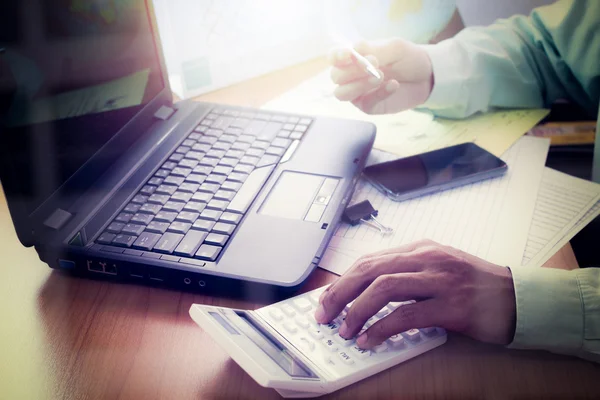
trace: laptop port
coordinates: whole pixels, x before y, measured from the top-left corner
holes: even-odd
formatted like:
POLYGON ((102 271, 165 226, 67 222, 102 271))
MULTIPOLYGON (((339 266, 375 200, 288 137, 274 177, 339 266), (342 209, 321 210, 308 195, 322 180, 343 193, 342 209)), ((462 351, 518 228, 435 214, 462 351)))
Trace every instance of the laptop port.
POLYGON ((130 271, 129 273, 131 277, 138 279, 143 279, 144 275, 144 268, 143 268, 139 266, 132 266, 130 267, 130 271))
POLYGON ((108 274, 116 275, 117 273, 117 268, 116 264, 112 263, 107 263, 104 268, 104 272, 108 274))
POLYGON ((148 277, 151 281, 160 282, 164 281, 165 277, 165 274, 162 269, 156 268, 149 268, 148 271, 148 277))
POLYGON ((99 263, 95 263, 95 262, 91 260, 87 260, 86 262, 88 270, 94 272, 100 272, 100 273, 104 272, 103 268, 99 263))

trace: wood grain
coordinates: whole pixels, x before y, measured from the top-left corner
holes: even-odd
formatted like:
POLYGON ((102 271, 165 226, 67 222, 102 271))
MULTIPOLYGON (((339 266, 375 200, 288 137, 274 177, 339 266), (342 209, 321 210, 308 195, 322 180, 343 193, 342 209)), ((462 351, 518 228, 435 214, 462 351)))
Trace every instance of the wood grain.
MULTIPOLYGON (((273 399, 279 397, 275 391, 260 387, 242 370, 189 318, 188 309, 194 303, 249 309, 264 305, 223 297, 213 297, 154 288, 80 279, 50 269, 39 260, 34 250, 21 247, 14 232, 4 198, 0 192, 0 248, 2 277, 0 281, 0 399, 273 399)), ((600 367, 589 362, 542 352, 508 350, 501 347, 479 343, 460 335, 450 334, 448 343, 436 350, 327 396, 332 399, 387 398, 548 398, 600 397, 600 367)), ((322 69, 325 62, 321 59, 202 97, 205 101, 259 105, 322 69)), ((553 267, 578 268, 570 246, 566 246, 547 264, 553 267)), ((333 281, 336 276, 317 269, 302 290, 309 290, 333 281)))

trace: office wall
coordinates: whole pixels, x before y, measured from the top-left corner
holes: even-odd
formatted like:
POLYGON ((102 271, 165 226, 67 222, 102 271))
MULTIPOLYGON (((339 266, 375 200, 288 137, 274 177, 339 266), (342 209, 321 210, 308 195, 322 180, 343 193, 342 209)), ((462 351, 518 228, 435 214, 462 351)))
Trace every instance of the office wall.
POLYGON ((466 26, 481 25, 488 25, 498 18, 505 18, 517 14, 528 14, 533 8, 544 5, 550 4, 555 2, 555 0, 456 0, 459 9, 464 22, 466 26))

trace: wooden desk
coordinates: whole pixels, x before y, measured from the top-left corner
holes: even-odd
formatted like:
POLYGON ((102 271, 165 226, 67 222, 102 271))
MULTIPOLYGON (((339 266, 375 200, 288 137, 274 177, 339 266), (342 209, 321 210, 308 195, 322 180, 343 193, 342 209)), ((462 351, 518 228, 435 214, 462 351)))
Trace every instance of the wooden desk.
MULTIPOLYGON (((192 302, 249 309, 261 304, 152 288, 79 279, 51 270, 39 260, 35 251, 21 247, 14 232, 3 195, 0 194, 0 247, 2 275, 0 282, 0 399, 90 398, 95 399, 129 398, 136 399, 172 398, 265 399, 279 397, 275 391, 260 387, 231 360, 189 317, 188 310, 192 302)), ((501 347, 483 344, 457 334, 450 334, 447 345, 333 394, 330 398, 417 398, 600 397, 600 366, 579 359, 532 351, 510 351, 501 347)), ((257 106, 288 89, 324 67, 323 59, 312 62, 207 95, 203 99, 257 106)), ((568 245, 546 264, 553 267, 578 268, 573 253, 568 245)), ((331 274, 317 269, 303 290, 315 288, 336 278, 331 274)))

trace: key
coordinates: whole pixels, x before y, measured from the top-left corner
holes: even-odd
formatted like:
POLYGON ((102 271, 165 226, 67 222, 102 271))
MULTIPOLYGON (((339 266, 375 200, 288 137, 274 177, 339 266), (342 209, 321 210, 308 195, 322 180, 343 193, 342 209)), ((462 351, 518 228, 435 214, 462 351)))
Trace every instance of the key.
POLYGON ((295 131, 291 133, 289 138, 293 140, 300 140, 302 138, 303 134, 302 132, 295 131))
POLYGON ((141 188, 139 193, 149 196, 153 194, 157 187, 155 186, 149 185, 145 185, 145 186, 141 188))
POLYGON ((250 165, 243 164, 239 164, 234 167, 233 171, 238 172, 249 174, 254 170, 254 167, 250 165))
POLYGON ((264 166, 276 164, 280 161, 280 157, 270 154, 265 154, 260 160, 258 164, 257 163, 256 168, 260 168, 264 166))
POLYGON ((104 232, 97 238, 96 242, 102 244, 109 244, 112 242, 116 235, 112 233, 107 232, 104 232))
POLYGON ((293 117, 289 117, 288 120, 289 123, 295 124, 299 123, 300 120, 299 117, 291 116, 293 117))
POLYGON ((130 223, 125 225, 121 232, 121 233, 128 234, 135 236, 138 236, 144 231, 145 227, 144 225, 140 225, 130 223))
POLYGON ((178 186, 182 184, 184 182, 184 178, 182 177, 178 177, 170 175, 166 179, 165 177, 164 183, 170 185, 178 186))
MULTIPOLYGON (((232 144, 231 149, 236 150, 246 151, 251 145, 249 142, 244 142, 236 141, 236 142, 232 144)), ((250 138, 252 138, 251 135, 250 138)))
POLYGON ((196 144, 192 146, 192 151, 195 151, 201 153, 205 153, 211 149, 211 144, 200 143, 196 143, 196 144))
POLYGON ((159 194, 168 195, 172 195, 177 190, 177 186, 167 185, 168 184, 163 184, 156 189, 156 193, 159 194))
POLYGON ((166 178, 170 174, 169 170, 161 169, 160 169, 155 173, 155 177, 162 178, 166 178))
POLYGON ((203 192, 214 194, 215 193, 219 190, 220 186, 217 184, 212 183, 208 183, 204 182, 199 188, 198 191, 203 192))
POLYGON ((201 219, 205 219, 211 221, 218 221, 222 213, 220 211, 214 210, 210 210, 206 209, 200 214, 199 218, 201 219))
POLYGON ((192 224, 178 221, 172 222, 168 229, 168 232, 178 233, 182 234, 186 234, 190 228, 191 228, 192 224))
POLYGON ((338 333, 340 325, 336 322, 335 321, 331 321, 330 323, 324 324, 321 325, 321 329, 326 333, 330 335, 334 335, 334 334, 338 333))
POLYGON ((245 154, 249 156, 257 157, 259 158, 263 156, 264 152, 264 150, 257 148, 249 148, 245 154))
POLYGON ((236 192, 241 188, 242 184, 243 183, 237 182, 235 182, 228 180, 221 185, 221 189, 236 192))
POLYGON ((322 339, 324 336, 322 332, 317 328, 310 328, 309 327, 308 332, 314 339, 322 339))
POLYGON ((229 238, 229 236, 215 233, 211 233, 206 237, 205 242, 207 244, 214 245, 223 247, 226 243, 229 238))
POLYGON ((303 297, 298 297, 294 299, 293 298, 292 303, 300 312, 304 312, 309 311, 312 307, 312 306, 311 302, 307 299, 303 297))
POLYGON ((259 159, 258 157, 248 156, 243 156, 239 161, 240 164, 256 165, 258 163, 259 159))
POLYGON ((423 328, 419 329, 422 330, 420 331, 428 335, 433 334, 431 333, 436 333, 437 331, 435 327, 425 327, 427 328, 423 328))
POLYGON ((171 254, 177 246, 182 239, 183 239, 184 235, 180 234, 167 232, 168 233, 163 234, 158 243, 154 246, 154 250, 161 253, 171 254))
POLYGON ((134 214, 139 211, 139 210, 141 206, 140 204, 130 203, 125 207, 124 206, 123 212, 131 213, 134 214))
POLYGON ((271 143, 272 146, 277 147, 286 148, 290 145, 292 141, 289 139, 282 138, 278 137, 271 143))
POLYGON ((168 195, 153 194, 148 200, 149 203, 164 205, 169 199, 171 197, 168 195))
POLYGON ((206 220, 198 219, 200 220, 195 221, 192 227, 192 229, 203 231, 211 231, 211 230, 215 224, 215 222, 206 220))
POLYGON ((299 121, 300 124, 307 125, 311 125, 309 124, 313 121, 309 118, 303 118, 299 121))
POLYGON ((239 164, 239 160, 235 158, 224 157, 226 158, 221 159, 218 166, 222 166, 232 168, 239 164))
POLYGON ((183 192, 181 191, 177 191, 171 196, 171 200, 175 201, 179 201, 185 203, 186 203, 191 200, 192 196, 192 193, 183 192))
POLYGON ((270 146, 270 141, 256 141, 252 143, 251 147, 254 148, 258 148, 264 150, 268 149, 270 146))
POLYGON ((177 153, 185 154, 186 153, 190 150, 190 147, 184 146, 180 146, 174 151, 177 153))
POLYGON ((167 211, 171 211, 178 212, 182 211, 183 207, 184 207, 184 203, 179 202, 175 201, 169 201, 163 206, 163 210, 167 211))
POLYGON ((229 203, 228 201, 218 200, 213 198, 207 205, 206 208, 209 209, 220 211, 224 211, 229 203))
POLYGON ((289 138, 291 134, 291 130, 282 129, 278 134, 278 137, 281 138, 289 138))
POLYGON ((226 157, 235 159, 239 159, 244 156, 244 152, 240 150, 230 150, 226 152, 226 157))
POLYGON ((393 233, 393 229, 385 226, 379 222, 376 218, 378 211, 374 209, 371 203, 367 200, 358 203, 346 208, 343 214, 343 218, 352 225, 356 225, 360 223, 365 223, 374 227, 379 230, 382 235, 387 235, 393 233))
POLYGON ((156 186, 160 186, 158 185, 162 184, 163 180, 162 178, 154 177, 148 181, 148 184, 156 186))
POLYGON ((212 230, 213 232, 226 235, 231 235, 235 229, 235 225, 225 223, 221 222, 217 222, 219 223, 216 223, 212 230))
POLYGON ((113 239, 112 244, 119 247, 131 247, 132 244, 136 241, 137 237, 135 236, 123 234, 119 234, 113 239))
POLYGON ((202 135, 198 133, 192 133, 187 137, 191 140, 196 141, 201 137, 202 137, 202 135))
POLYGON ((206 153, 207 158, 208 157, 220 159, 225 156, 225 151, 216 149, 214 147, 206 153))
POLYGON ((338 347, 337 343, 330 338, 323 338, 321 341, 321 342, 325 348, 332 352, 337 351, 339 347, 338 347))
POLYGON ((133 246, 134 248, 148 251, 152 249, 161 237, 161 234, 148 232, 143 232, 134 243, 133 246))
POLYGON ((171 173, 171 174, 175 176, 186 177, 192 172, 192 169, 188 168, 178 167, 174 169, 173 169, 171 173))
POLYGON ((226 152, 230 149, 231 145, 231 143, 223 141, 217 141, 212 147, 213 150, 225 151, 226 152))
POLYGON ((206 166, 214 167, 218 164, 220 160, 219 158, 208 157, 204 157, 199 161, 199 165, 206 166))
POLYGON ((246 213, 251 204, 260 191, 274 169, 274 166, 270 166, 253 171, 246 180, 234 198, 227 207, 226 211, 241 214, 246 213))
POLYGON ((154 214, 158 213, 161 209, 161 205, 159 204, 155 204, 147 203, 140 207, 139 212, 139 213, 156 215, 154 214))
POLYGON ((190 174, 186 179, 188 183, 189 182, 194 183, 199 185, 203 183, 205 180, 207 176, 205 175, 193 173, 194 174, 190 174))
POLYGON ((189 168, 192 169, 198 165, 198 161, 197 160, 189 159, 185 159, 181 161, 178 163, 179 167, 189 168))
POLYGON ((215 261, 219 254, 222 248, 217 246, 214 246, 206 244, 202 244, 199 249, 195 255, 195 257, 200 259, 203 260, 211 261, 215 261))
POLYGON ((226 176, 230 174, 233 170, 233 168, 227 166, 221 165, 217 165, 213 170, 212 172, 213 174, 224 175, 226 176))
POLYGON ((193 257, 196 252, 208 234, 209 233, 195 230, 190 230, 184 237, 175 250, 174 254, 182 256, 193 257))
POLYGON ((118 222, 124 223, 128 223, 131 219, 133 215, 134 214, 126 213, 120 213, 114 220, 118 222))
POLYGON ((231 201, 235 196, 235 192, 228 191, 222 190, 218 190, 214 195, 214 199, 222 200, 227 201, 231 201))
POLYGON ((242 215, 236 214, 234 214, 230 212, 224 212, 221 216, 219 220, 222 222, 238 225, 242 218, 242 215))
POLYGON ((123 228, 124 228, 125 224, 126 223, 116 222, 112 222, 106 229, 108 232, 113 233, 120 233, 123 228))
POLYGON ((416 342, 416 341, 420 340, 420 333, 418 329, 411 329, 401 334, 407 339, 412 342, 416 342))
POLYGON ((348 347, 352 345, 354 345, 355 341, 352 337, 352 339, 346 339, 338 335, 334 335, 333 338, 343 347, 348 347))
POLYGON ((295 125, 296 124, 291 123, 287 123, 283 125, 282 129, 284 130, 288 130, 290 131, 294 129, 295 125))
POLYGON ((154 217, 154 216, 150 214, 146 214, 138 213, 133 216, 130 221, 136 223, 144 225, 144 226, 148 224, 154 217))
POLYGON ((204 209, 207 203, 203 203, 192 201, 184 205, 183 210, 186 211, 198 213, 201 213, 204 209))
POLYGON ((269 315, 276 321, 281 321, 284 317, 284 316, 280 310, 278 308, 274 307, 269 310, 269 315))
POLYGON ((181 161, 183 159, 184 155, 183 153, 173 153, 169 158, 170 161, 177 162, 181 161))
POLYGON ((404 339, 402 335, 398 334, 396 334, 387 339, 387 343, 393 348, 397 348, 403 346, 404 344, 404 339))
POLYGON ((165 222, 151 221, 146 228, 146 231, 154 233, 158 233, 161 234, 165 233, 168 228, 170 224, 167 222, 165 222))
POLYGON ((310 325, 309 321, 305 318, 302 316, 297 316, 295 320, 296 323, 301 327, 305 329, 309 327, 310 325))
POLYGON ((266 124, 266 125, 260 132, 257 136, 257 139, 271 142, 277 135, 278 132, 282 129, 283 125, 283 124, 276 122, 270 122, 266 124))
POLYGON ((269 147, 266 151, 265 153, 270 155, 274 155, 279 157, 283 156, 284 153, 285 155, 285 149, 281 147, 269 147))
POLYGON ((176 221, 179 221, 188 223, 192 224, 193 223, 198 219, 199 213, 185 211, 181 212, 180 212, 178 216, 176 217, 176 221))
POLYGON ((386 342, 384 342, 374 347, 373 350, 376 354, 379 354, 386 351, 388 348, 388 346, 386 342))
POLYGON ((205 182, 218 184, 222 184, 227 178, 228 177, 224 175, 220 175, 212 173, 212 174, 208 176, 205 180, 205 182))
POLYGON ((344 351, 340 351, 338 354, 339 357, 345 364, 350 365, 354 364, 354 360, 353 359, 348 353, 344 351))
POLYGON ((184 140, 182 143, 183 146, 191 147, 195 142, 195 140, 190 140, 192 139, 188 137, 188 139, 184 140))
MULTIPOLYGON (((176 167, 177 167, 177 163, 173 161, 166 161, 162 166, 163 169, 172 170, 176 167)), ((182 155, 181 157, 183 157, 182 155)))
POLYGON ((356 357, 359 359, 363 360, 368 358, 371 354, 371 352, 370 350, 362 349, 357 346, 353 346, 351 349, 351 351, 354 355, 356 357))
POLYGON ((290 333, 296 333, 298 329, 297 328, 291 321, 287 321, 283 323, 283 327, 290 333))
MULTIPOLYGON (((186 159, 197 161, 201 160, 205 153, 203 152, 192 150, 185 155, 186 159)), ((197 166, 198 163, 194 163, 197 164, 193 167, 197 166)))
POLYGON ((298 124, 300 125, 296 125, 296 128, 295 126, 294 131, 302 132, 303 133, 307 131, 308 127, 309 126, 298 124))
POLYGON ((238 182, 242 183, 247 179, 248 175, 246 174, 241 173, 237 172, 233 172, 226 178, 229 180, 234 182, 238 182))
POLYGON ((289 317, 293 317, 296 313, 296 312, 289 304, 285 304, 281 306, 282 311, 289 317))
POLYGON ((155 216, 155 220, 158 221, 163 222, 167 222, 172 223, 175 219, 177 217, 178 213, 174 212, 162 211, 155 216))

